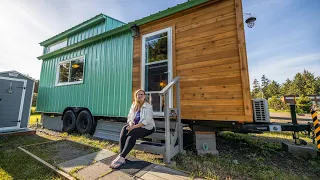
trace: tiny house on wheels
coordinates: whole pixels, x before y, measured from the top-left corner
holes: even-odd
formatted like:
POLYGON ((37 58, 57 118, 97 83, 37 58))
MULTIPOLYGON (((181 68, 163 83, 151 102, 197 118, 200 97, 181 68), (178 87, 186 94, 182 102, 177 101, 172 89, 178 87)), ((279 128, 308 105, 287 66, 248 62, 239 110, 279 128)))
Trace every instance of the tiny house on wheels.
POLYGON ((34 80, 16 71, 6 71, 4 72, 0 72, 0 133, 7 133, 11 131, 22 131, 27 129, 29 119, 31 110, 32 100, 34 88, 34 80))
MULTIPOLYGON (((129 23, 125 23, 105 15, 100 14, 53 37, 40 43, 44 48, 43 55, 37 58, 42 60, 42 66, 37 105, 37 111, 43 113, 44 127, 70 132, 75 130, 81 133, 94 133, 95 137, 117 140, 120 129, 126 119, 132 100, 132 92, 137 89, 144 89, 153 108, 156 121, 157 131, 149 137, 154 141, 143 141, 137 144, 135 148, 155 153, 163 154, 166 163, 176 154, 182 151, 183 139, 183 126, 189 126, 196 134, 198 152, 208 152, 217 153, 215 146, 215 132, 223 130, 254 132, 270 130, 266 100, 251 100, 249 85, 248 67, 245 43, 242 4, 241 0, 193 0, 129 23)), ((281 129, 282 125, 276 125, 281 129)))

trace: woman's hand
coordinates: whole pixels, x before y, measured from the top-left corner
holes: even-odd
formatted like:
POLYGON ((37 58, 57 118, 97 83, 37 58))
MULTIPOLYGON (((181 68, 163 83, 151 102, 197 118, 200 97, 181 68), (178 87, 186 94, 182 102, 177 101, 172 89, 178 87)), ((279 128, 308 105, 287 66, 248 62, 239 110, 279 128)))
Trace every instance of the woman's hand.
POLYGON ((133 122, 129 122, 129 123, 126 129, 129 131, 132 131, 130 130, 134 129, 134 123, 133 122))

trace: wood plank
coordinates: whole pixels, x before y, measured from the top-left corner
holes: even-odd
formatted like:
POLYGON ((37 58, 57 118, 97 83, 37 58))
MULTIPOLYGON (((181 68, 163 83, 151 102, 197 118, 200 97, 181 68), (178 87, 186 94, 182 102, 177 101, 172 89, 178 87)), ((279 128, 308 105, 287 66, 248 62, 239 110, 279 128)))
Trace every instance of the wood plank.
POLYGON ((218 72, 203 74, 198 74, 190 76, 184 75, 185 76, 181 76, 180 75, 181 79, 189 81, 187 80, 198 80, 214 78, 219 77, 219 78, 223 78, 234 77, 241 76, 240 71, 240 70, 236 71, 230 71, 218 72))
POLYGON ((196 113, 208 115, 236 115, 243 116, 244 114, 244 112, 242 111, 229 111, 226 109, 222 111, 202 111, 202 109, 196 110, 195 109, 188 111, 182 109, 181 112, 183 111, 182 115, 183 114, 189 114, 194 115, 196 113))
POLYGON ((229 92, 238 91, 242 91, 242 85, 236 84, 238 85, 226 85, 214 86, 210 86, 192 87, 182 87, 181 90, 181 94, 186 93, 191 93, 195 92, 199 93, 214 92, 229 92))
POLYGON ((210 66, 203 68, 198 68, 183 70, 178 70, 178 72, 177 72, 179 76, 187 75, 191 76, 192 75, 199 74, 212 73, 216 72, 233 71, 237 71, 241 68, 238 67, 240 66, 239 62, 236 61, 230 64, 226 64, 220 65, 210 66))
POLYGON ((216 41, 222 39, 228 38, 230 37, 237 36, 237 31, 233 30, 231 31, 226 32, 218 34, 217 34, 210 36, 204 37, 190 41, 181 42, 176 44, 176 47, 179 48, 193 46, 195 45, 204 43, 210 41, 216 41))
POLYGON ((219 52, 206 55, 202 56, 194 57, 183 59, 177 59, 177 65, 180 66, 186 64, 186 65, 192 63, 200 62, 204 61, 215 60, 227 58, 237 57, 239 62, 239 53, 237 47, 236 49, 228 50, 219 52))
POLYGON ((211 86, 224 85, 241 84, 241 77, 239 76, 235 77, 223 78, 215 78, 200 80, 193 80, 185 81, 187 80, 182 80, 180 84, 181 84, 181 87, 188 87, 193 86, 191 87, 198 86, 211 86))
POLYGON ((242 83, 243 95, 243 100, 245 111, 245 115, 248 116, 252 116, 253 114, 252 109, 252 105, 250 91, 250 87, 248 70, 248 66, 246 50, 245 38, 244 29, 243 19, 242 2, 241 0, 235 0, 236 20, 238 35, 238 44, 240 59, 241 79, 242 83))
POLYGON ((197 39, 202 38, 219 34, 230 31, 236 30, 236 25, 234 24, 226 26, 225 26, 215 29, 211 29, 207 31, 204 31, 200 33, 196 34, 191 34, 187 36, 179 38, 178 37, 176 42, 177 44, 189 41, 193 41, 197 39))
POLYGON ((208 41, 201 44, 186 47, 182 47, 176 48, 176 53, 179 54, 191 52, 204 50, 209 49, 213 49, 218 48, 223 46, 237 43, 237 36, 227 38, 218 40, 209 40, 208 38, 208 41))
MULTIPOLYGON (((176 25, 174 24, 172 27, 172 79, 174 79, 177 75, 177 70, 176 72, 177 67, 176 56, 176 50, 175 52, 176 46, 176 42, 175 44, 176 38, 176 32, 175 34, 176 29, 176 25)), ((177 93, 176 88, 176 84, 173 88, 172 92, 173 94, 173 106, 176 107, 176 102, 177 104, 176 98, 177 100, 176 91, 177 93)))
POLYGON ((163 18, 159 20, 151 22, 141 26, 140 31, 142 35, 145 34, 169 27, 178 22, 181 22, 189 19, 207 14, 213 11, 217 11, 216 7, 223 8, 231 5, 235 2, 227 1, 215 0, 210 1, 210 2, 202 4, 199 6, 177 13, 166 18, 163 18))
POLYGON ((194 105, 190 106, 181 106, 181 109, 184 111, 191 111, 196 109, 196 110, 201 112, 210 111, 226 111, 224 110, 235 112, 240 111, 244 112, 243 105, 237 105, 239 106, 233 105, 226 105, 210 106, 194 105))
POLYGON ((218 3, 208 6, 200 11, 196 12, 193 13, 188 16, 186 16, 183 20, 179 20, 176 25, 177 25, 177 30, 181 28, 182 27, 188 26, 188 25, 199 22, 209 19, 213 17, 216 17, 220 15, 226 14, 229 12, 235 11, 234 8, 234 2, 233 2, 229 0, 227 1, 221 1, 218 3))
POLYGON ((193 114, 187 114, 182 111, 181 113, 182 119, 199 120, 206 120, 213 121, 211 120, 218 121, 234 121, 239 122, 237 121, 244 122, 253 122, 253 117, 251 116, 232 115, 208 115, 199 113, 193 114))
POLYGON ((235 18, 235 15, 234 6, 232 5, 218 11, 209 13, 208 13, 199 17, 194 18, 190 18, 187 20, 178 22, 177 24, 177 28, 178 27, 176 32, 179 33, 189 30, 209 24, 221 21, 224 21, 230 18, 235 18))
POLYGON ((183 37, 192 35, 205 32, 210 30, 217 29, 230 25, 231 25, 235 26, 236 20, 236 18, 235 17, 231 17, 223 21, 216 22, 209 24, 203 25, 203 26, 192 29, 187 30, 182 32, 177 33, 177 38, 181 38, 183 37))
POLYGON ((211 93, 196 93, 198 92, 192 93, 185 93, 181 95, 181 99, 188 100, 198 100, 215 99, 242 99, 242 91, 235 91, 231 93, 230 92, 220 93, 215 93, 217 92, 211 93))
POLYGON ((206 106, 223 105, 243 105, 243 100, 233 99, 234 100, 226 99, 221 99, 217 100, 197 100, 193 101, 187 100, 181 100, 181 104, 182 106, 191 105, 201 105, 206 106))
POLYGON ((185 59, 193 57, 197 57, 210 54, 226 51, 231 50, 238 48, 237 42, 232 44, 225 45, 215 48, 199 50, 197 51, 184 53, 180 54, 176 54, 177 59, 185 59))
POLYGON ((194 63, 182 64, 177 67, 177 71, 178 70, 192 69, 196 68, 212 66, 218 65, 229 64, 233 63, 238 61, 238 57, 236 55, 235 57, 231 57, 219 59, 215 59, 211 60, 196 62, 194 63))

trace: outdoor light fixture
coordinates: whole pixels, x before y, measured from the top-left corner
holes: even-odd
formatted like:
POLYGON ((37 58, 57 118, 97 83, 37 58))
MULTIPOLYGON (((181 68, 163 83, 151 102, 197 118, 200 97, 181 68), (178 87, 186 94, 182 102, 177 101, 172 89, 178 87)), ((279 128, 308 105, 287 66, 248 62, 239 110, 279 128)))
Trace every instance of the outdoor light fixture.
POLYGON ((131 31, 132 37, 139 37, 140 33, 139 35, 139 27, 135 24, 134 24, 130 27, 131 31))
POLYGON ((252 14, 250 13, 244 13, 244 15, 246 15, 250 16, 249 18, 244 21, 246 22, 248 27, 251 28, 255 25, 256 18, 250 15, 252 14))

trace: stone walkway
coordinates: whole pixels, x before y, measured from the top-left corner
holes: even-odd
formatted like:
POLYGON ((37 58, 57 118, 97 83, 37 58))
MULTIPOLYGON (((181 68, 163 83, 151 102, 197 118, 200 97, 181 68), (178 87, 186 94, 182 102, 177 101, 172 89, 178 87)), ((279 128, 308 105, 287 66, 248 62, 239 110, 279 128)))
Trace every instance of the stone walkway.
POLYGON ((174 179, 181 180, 185 180, 190 179, 189 175, 185 173, 171 169, 161 165, 151 164, 144 168, 139 170, 133 174, 128 174, 124 172, 120 169, 121 170, 114 170, 109 167, 105 160, 109 157, 116 155, 112 151, 102 150, 101 151, 87 155, 65 162, 58 165, 60 169, 66 172, 75 176, 79 179, 84 180, 132 180, 136 179, 143 180, 170 180, 174 179))

